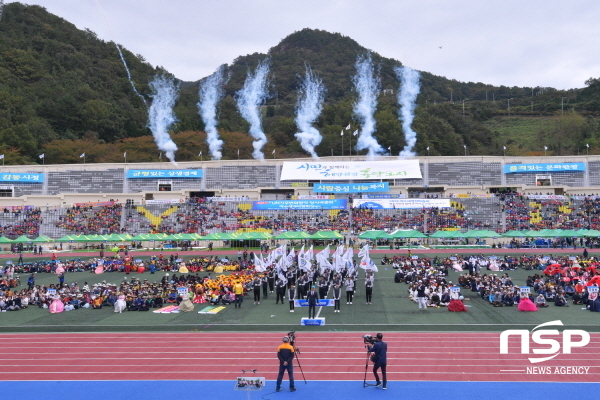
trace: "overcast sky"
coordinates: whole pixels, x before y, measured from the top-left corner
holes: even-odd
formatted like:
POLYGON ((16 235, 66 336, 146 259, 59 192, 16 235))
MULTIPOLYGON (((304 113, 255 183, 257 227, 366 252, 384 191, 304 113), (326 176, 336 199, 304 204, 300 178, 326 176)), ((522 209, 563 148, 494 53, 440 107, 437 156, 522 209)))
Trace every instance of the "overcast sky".
POLYGON ((195 81, 212 73, 220 64, 232 62, 236 57, 257 52, 265 53, 287 35, 307 27, 342 33, 383 56, 396 59, 413 68, 458 80, 510 86, 542 86, 563 89, 583 87, 586 79, 600 76, 600 0, 505 0, 501 1, 471 0, 221 0, 23 0, 22 3, 43 5, 49 11, 73 23, 79 28, 89 28, 104 40, 118 42, 134 53, 143 55, 150 64, 162 66, 182 80, 195 81))

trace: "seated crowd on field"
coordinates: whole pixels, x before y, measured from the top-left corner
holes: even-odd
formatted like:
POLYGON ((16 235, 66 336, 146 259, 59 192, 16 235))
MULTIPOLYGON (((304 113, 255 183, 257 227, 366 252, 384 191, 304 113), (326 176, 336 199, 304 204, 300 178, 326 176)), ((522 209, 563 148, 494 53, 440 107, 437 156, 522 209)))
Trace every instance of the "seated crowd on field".
MULTIPOLYGON (((40 261, 16 265, 9 264, 0 271, 0 309, 12 311, 34 306, 47 308, 57 296, 65 305, 65 309, 112 307, 120 295, 125 300, 127 311, 145 311, 171 304, 178 304, 183 300, 176 291, 179 286, 188 287, 190 298, 194 303, 228 304, 235 300, 233 285, 240 281, 246 294, 256 288, 254 280, 258 274, 260 285, 266 293, 267 275, 255 273, 254 252, 240 252, 237 259, 203 256, 193 257, 183 262, 177 254, 152 256, 148 261, 134 260, 129 256, 106 257, 102 259, 54 261, 40 261), (98 267, 111 278, 111 272, 127 272, 122 282, 87 285, 84 274, 97 272, 98 267), (36 285, 35 278, 44 273, 57 274, 57 283, 47 286, 36 285), (158 273, 160 278, 151 283, 147 277, 153 277, 158 273), (53 289, 57 291, 53 298, 48 292, 53 289), (26 276, 27 282, 20 281, 26 276)), ((600 284, 599 262, 593 259, 535 255, 507 256, 500 258, 475 255, 466 257, 424 258, 396 255, 391 258, 382 257, 382 265, 390 265, 397 270, 394 281, 407 283, 409 298, 416 300, 417 285, 426 284, 427 305, 431 307, 446 306, 452 300, 451 286, 462 287, 462 296, 477 296, 496 307, 517 305, 522 294, 519 285, 512 281, 508 272, 517 268, 532 271, 524 285, 531 288, 531 300, 542 308, 549 303, 567 307, 569 303, 589 305, 591 299, 586 286, 600 284), (463 272, 455 283, 447 280, 449 270, 463 272)), ((299 278, 293 274, 290 279, 299 278)))
POLYGON ((253 266, 248 262, 215 257, 194 257, 182 264, 177 255, 164 258, 160 255, 147 262, 137 264, 131 267, 131 276, 125 275, 123 282, 113 283, 106 282, 90 285, 85 282, 64 282, 65 278, 85 280, 85 274, 73 274, 77 272, 93 273, 100 264, 110 278, 110 272, 123 272, 127 270, 126 259, 93 259, 88 261, 70 260, 63 262, 37 262, 16 266, 9 265, 0 271, 0 310, 14 311, 33 306, 48 308, 57 296, 64 304, 66 310, 85 308, 99 309, 105 306, 113 307, 119 295, 125 296, 128 311, 144 311, 170 304, 179 304, 182 300, 177 293, 177 288, 183 286, 190 287, 190 294, 195 303, 227 303, 228 295, 235 281, 247 284, 253 277, 253 266), (56 274, 59 267, 65 270, 56 275, 58 283, 45 286, 35 285, 36 274, 48 273, 56 274), (159 277, 153 272, 160 272, 162 278, 152 282, 143 277, 159 277), (231 274, 215 274, 215 270, 231 271, 231 274), (27 282, 22 282, 18 273, 28 277, 27 282), (56 294, 50 296, 49 291, 55 290, 56 294), (151 273, 141 273, 142 268, 151 273), (186 273, 179 273, 184 266, 186 273))
POLYGON ((527 279, 524 285, 530 288, 529 299, 541 308, 547 307, 549 303, 558 306, 567 307, 571 304, 590 306, 597 296, 587 290, 588 286, 600 286, 600 262, 590 259, 563 257, 524 255, 520 257, 506 256, 500 259, 477 255, 463 258, 459 256, 442 259, 436 257, 432 259, 424 258, 411 259, 407 257, 395 256, 391 259, 384 257, 383 262, 391 265, 396 269, 395 282, 404 282, 409 285, 407 289, 411 300, 416 301, 418 283, 426 283, 427 303, 429 307, 447 306, 451 299, 450 287, 459 285, 463 296, 477 296, 495 307, 511 306, 518 305, 523 294, 521 287, 514 282, 507 272, 518 268, 535 271, 527 279), (446 281, 449 269, 468 272, 460 275, 456 283, 446 281))

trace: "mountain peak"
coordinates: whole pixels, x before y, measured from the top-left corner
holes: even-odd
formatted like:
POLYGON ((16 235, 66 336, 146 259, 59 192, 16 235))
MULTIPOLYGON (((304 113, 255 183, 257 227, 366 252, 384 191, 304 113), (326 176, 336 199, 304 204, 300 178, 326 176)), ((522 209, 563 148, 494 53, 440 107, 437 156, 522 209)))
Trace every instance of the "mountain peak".
POLYGON ((277 45, 271 49, 270 53, 283 53, 292 50, 309 50, 315 52, 319 52, 333 45, 340 45, 358 50, 365 50, 356 41, 339 33, 333 33, 317 29, 305 28, 291 34, 286 37, 277 45))

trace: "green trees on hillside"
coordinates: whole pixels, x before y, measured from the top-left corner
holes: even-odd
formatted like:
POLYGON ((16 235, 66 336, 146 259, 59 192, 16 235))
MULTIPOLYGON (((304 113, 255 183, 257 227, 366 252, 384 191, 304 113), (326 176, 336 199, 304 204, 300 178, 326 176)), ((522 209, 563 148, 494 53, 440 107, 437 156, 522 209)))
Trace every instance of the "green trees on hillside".
MULTIPOLYGON (((47 163, 78 162, 77 156, 85 150, 87 162, 120 161, 125 150, 129 161, 156 161, 159 154, 147 128, 148 83, 159 70, 146 63, 144 59, 123 49, 123 53, 138 91, 147 99, 146 103, 134 93, 114 43, 101 41, 92 31, 83 30, 37 6, 10 3, 6 5, 0 27, 0 154, 4 153, 6 163, 40 162, 38 155, 45 151, 47 163)), ((496 87, 481 83, 461 82, 422 71, 421 88, 413 128, 418 134, 416 149, 418 154, 442 155, 462 155, 467 145, 469 154, 498 154, 503 145, 509 145, 512 156, 539 150, 539 143, 548 143, 554 154, 576 154, 587 144, 600 150, 598 115, 600 111, 600 79, 590 78, 583 89, 562 91, 550 88, 496 87), (512 123, 519 118, 528 119, 527 129, 512 123), (510 121, 510 128, 502 121, 510 121)), ((219 129, 225 141, 224 158, 236 159, 239 148, 241 158, 250 157, 252 139, 247 135, 248 123, 239 115, 234 96, 243 85, 247 72, 268 56, 271 64, 269 97, 262 109, 264 129, 269 139, 264 154, 269 154, 276 147, 276 157, 306 156, 293 135, 298 131, 294 121, 298 89, 307 64, 320 76, 327 89, 323 111, 315 124, 323 136, 323 142, 315 149, 321 155, 357 153, 349 145, 357 142, 351 134, 358 127, 352 109, 357 96, 352 83, 357 55, 368 51, 354 40, 340 34, 311 29, 304 29, 286 37, 266 54, 257 53, 238 57, 228 68, 229 80, 225 87, 225 96, 218 105, 219 129), (340 133, 350 123, 353 130, 345 132, 343 149, 340 133)), ((377 126, 375 136, 383 147, 397 154, 405 145, 396 99, 399 84, 393 70, 400 62, 371 52, 380 77, 382 90, 375 115, 377 126)), ((176 155, 179 160, 196 159, 200 149, 208 158, 201 119, 198 114, 198 82, 184 82, 174 111, 179 121, 172 127, 174 139, 180 149, 176 155)))

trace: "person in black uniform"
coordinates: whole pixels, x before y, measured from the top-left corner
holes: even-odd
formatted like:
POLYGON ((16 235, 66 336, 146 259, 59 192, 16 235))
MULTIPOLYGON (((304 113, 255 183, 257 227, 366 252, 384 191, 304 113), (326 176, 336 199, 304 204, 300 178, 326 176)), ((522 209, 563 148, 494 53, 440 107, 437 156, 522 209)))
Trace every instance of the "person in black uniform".
POLYGON ((263 297, 263 300, 267 299, 268 295, 268 277, 264 275, 262 275, 261 279, 263 294, 262 299, 263 297))
POLYGON ((267 277, 270 294, 274 292, 275 278, 275 273, 273 269, 271 268, 267 274, 267 277))
POLYGON ((283 303, 284 305, 284 299, 286 287, 286 283, 280 278, 278 278, 276 284, 276 304, 278 304, 280 300, 282 305, 283 303))
POLYGON ((318 282, 319 290, 319 297, 322 298, 326 298, 327 293, 328 289, 328 283, 324 276, 321 276, 318 282))
POLYGON ((261 290, 262 282, 259 276, 256 276, 254 280, 253 281, 254 304, 260 304, 260 294, 261 290))
POLYGON ((292 283, 289 289, 288 290, 288 297, 290 309, 290 312, 294 312, 295 310, 295 306, 294 302, 296 298, 296 289, 295 284, 292 283))
POLYGON ((367 274, 367 276, 365 280, 365 288, 366 300, 366 304, 370 305, 371 304, 373 289, 373 283, 374 279, 372 275, 373 274, 367 274))
POLYGON ((340 301, 341 289, 339 283, 336 283, 333 288, 334 309, 334 313, 339 313, 340 311, 340 301))
POLYGON ((297 282, 298 298, 300 299, 304 299, 306 295, 306 290, 305 284, 309 283, 306 274, 305 273, 298 278, 297 282))
POLYGON ((317 292, 316 293, 315 288, 313 285, 307 296, 308 303, 309 309, 309 319, 314 319, 316 315, 316 305, 318 304, 319 300, 319 296, 317 292))
POLYGON ((371 360, 374 361, 373 371, 376 381, 376 386, 381 386, 382 384, 382 389, 387 389, 387 375, 386 371, 387 365, 387 343, 383 342, 383 336, 381 332, 376 335, 377 340, 372 346, 368 346, 368 352, 371 353, 371 360), (382 380, 380 380, 377 370, 381 368, 382 375, 382 380))
POLYGON ((290 337, 286 336, 282 339, 283 343, 278 347, 277 354, 279 361, 279 372, 277 380, 276 389, 277 392, 281 391, 281 385, 283 378, 284 373, 287 369, 290 385, 290 391, 295 391, 293 372, 293 360, 295 353, 294 347, 289 343, 289 338, 290 337))

